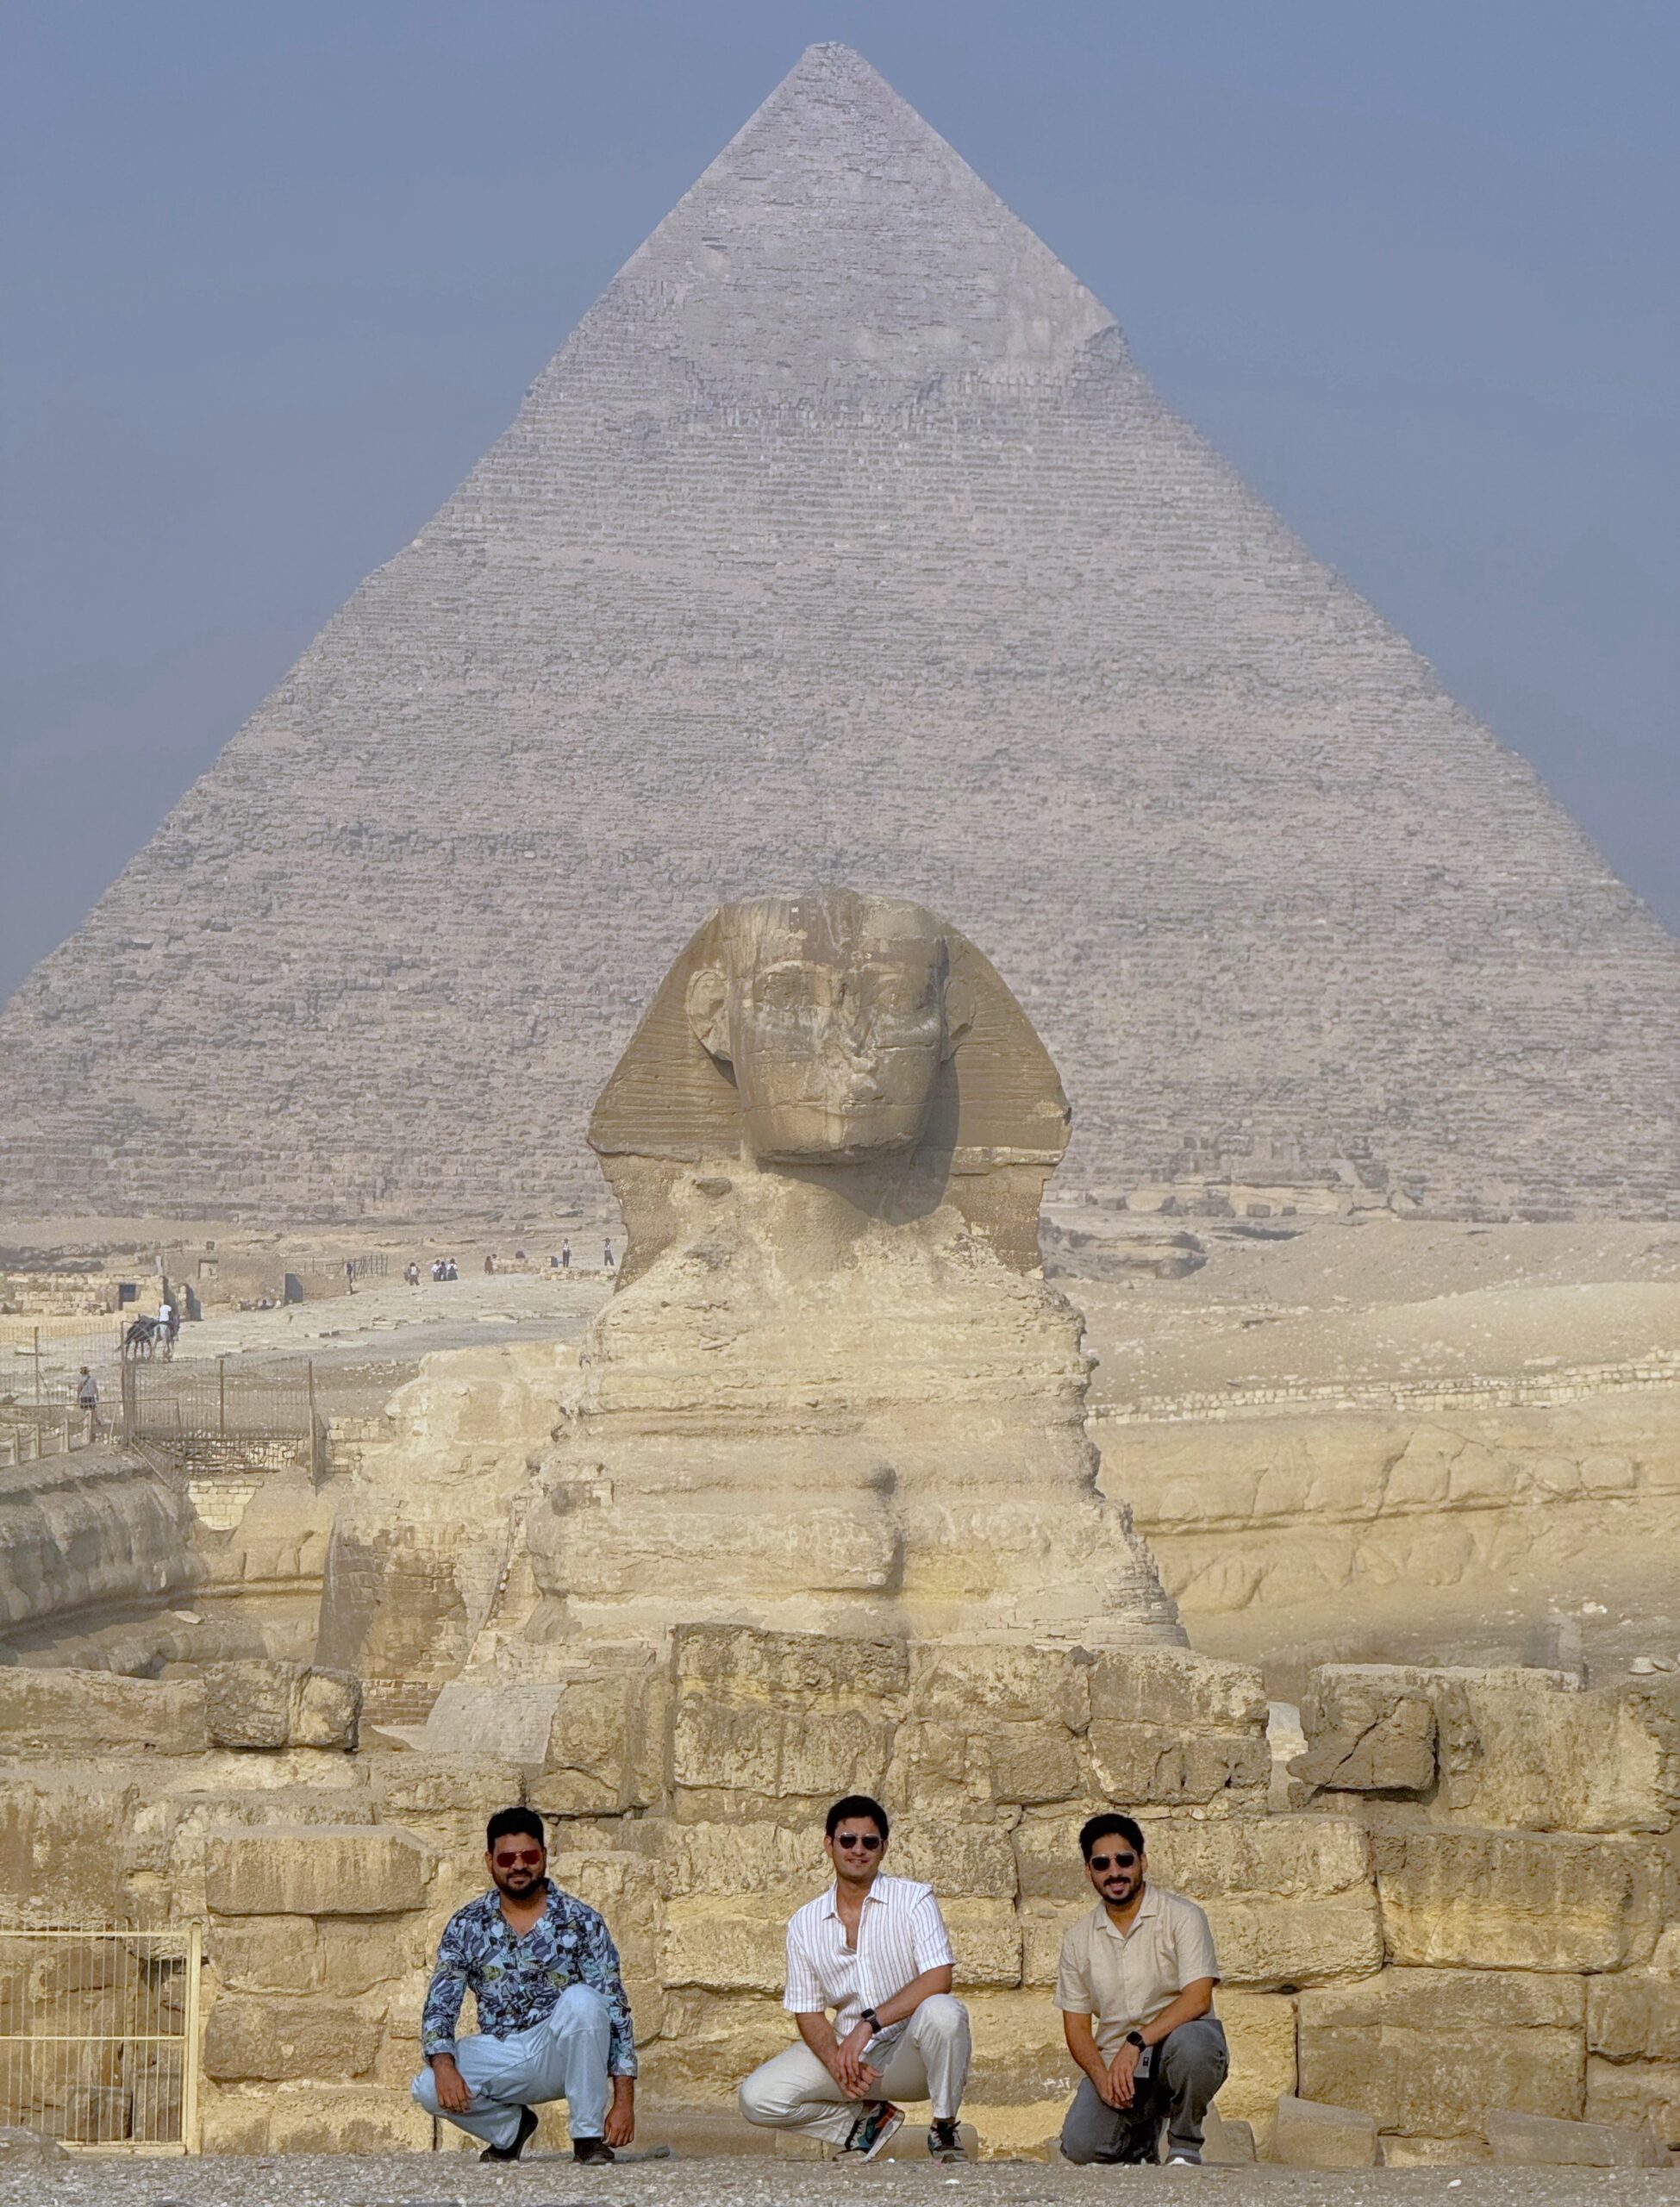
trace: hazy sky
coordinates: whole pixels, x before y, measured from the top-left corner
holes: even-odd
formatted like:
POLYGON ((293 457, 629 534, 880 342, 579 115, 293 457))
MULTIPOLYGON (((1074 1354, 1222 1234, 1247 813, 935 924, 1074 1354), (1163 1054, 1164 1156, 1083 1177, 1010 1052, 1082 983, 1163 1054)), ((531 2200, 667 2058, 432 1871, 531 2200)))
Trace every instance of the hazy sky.
POLYGON ((407 541, 512 416, 524 388, 604 284, 812 39, 857 45, 1119 316, 1145 369, 1294 526, 1432 658, 1452 689, 1535 766, 1637 890, 1680 929, 1676 209, 1680 207, 1680 5, 1668 0, 11 0, 4 13, 3 716, 0 718, 0 997, 66 933, 362 575, 407 541))

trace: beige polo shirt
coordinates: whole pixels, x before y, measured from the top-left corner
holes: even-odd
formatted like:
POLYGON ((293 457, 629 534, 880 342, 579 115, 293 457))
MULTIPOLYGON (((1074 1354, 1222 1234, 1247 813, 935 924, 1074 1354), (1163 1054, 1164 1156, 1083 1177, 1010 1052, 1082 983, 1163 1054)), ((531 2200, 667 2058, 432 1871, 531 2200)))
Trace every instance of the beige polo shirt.
POLYGON ((1220 1977, 1210 1927, 1202 1909, 1187 1898, 1149 1881, 1129 1933, 1118 1930, 1101 1903, 1068 1928, 1062 1943, 1054 1998, 1060 2011, 1093 2016, 1096 2042, 1105 2059, 1112 2059, 1129 2031, 1146 2025, 1192 1981, 1220 1977))

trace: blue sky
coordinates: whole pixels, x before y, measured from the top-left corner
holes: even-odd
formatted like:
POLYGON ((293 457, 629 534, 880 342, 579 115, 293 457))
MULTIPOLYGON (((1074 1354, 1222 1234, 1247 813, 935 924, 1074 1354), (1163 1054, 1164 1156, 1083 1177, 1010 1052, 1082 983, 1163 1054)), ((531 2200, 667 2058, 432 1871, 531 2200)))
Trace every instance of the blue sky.
POLYGON ((364 573, 409 539, 510 417, 526 385, 605 282, 812 39, 855 43, 1115 312, 1146 371, 1302 535, 1429 655, 1455 692, 1535 766, 1633 886, 1680 929, 1677 416, 1680 11, 1671 2, 1128 0, 11 0, 0 35, 5 162, 0 243, 9 311, 0 364, 0 996, 65 935, 364 573))

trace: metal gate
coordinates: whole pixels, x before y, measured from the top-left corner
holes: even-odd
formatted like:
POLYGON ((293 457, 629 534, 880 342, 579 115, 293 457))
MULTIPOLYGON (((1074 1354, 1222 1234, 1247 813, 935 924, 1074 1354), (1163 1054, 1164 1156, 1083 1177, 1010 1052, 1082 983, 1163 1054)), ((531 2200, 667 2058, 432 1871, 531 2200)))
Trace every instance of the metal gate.
POLYGON ((0 2123, 22 2125, 75 2149, 142 2154, 197 2153, 199 2149, 200 1984, 203 1928, 196 1923, 164 1930, 0 1925, 0 2123))

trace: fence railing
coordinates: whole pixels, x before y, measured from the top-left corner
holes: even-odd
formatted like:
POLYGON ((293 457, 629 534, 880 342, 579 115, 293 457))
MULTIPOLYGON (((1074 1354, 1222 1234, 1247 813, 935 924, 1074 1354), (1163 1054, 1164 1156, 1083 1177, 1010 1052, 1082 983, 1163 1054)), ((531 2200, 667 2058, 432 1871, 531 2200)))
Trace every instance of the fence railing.
POLYGON ((0 2124, 21 2125, 72 2148, 91 2151, 178 2154, 199 2151, 201 1925, 195 1923, 164 1930, 0 1924, 0 2124))
POLYGON ((317 1397, 313 1360, 242 1368, 240 1360, 221 1358, 183 1366, 125 1360, 121 1370, 122 1435, 125 1444, 168 1457, 188 1475, 211 1476, 221 1472, 275 1468, 288 1463, 307 1462, 317 1485, 327 1472, 328 1422, 317 1397))

